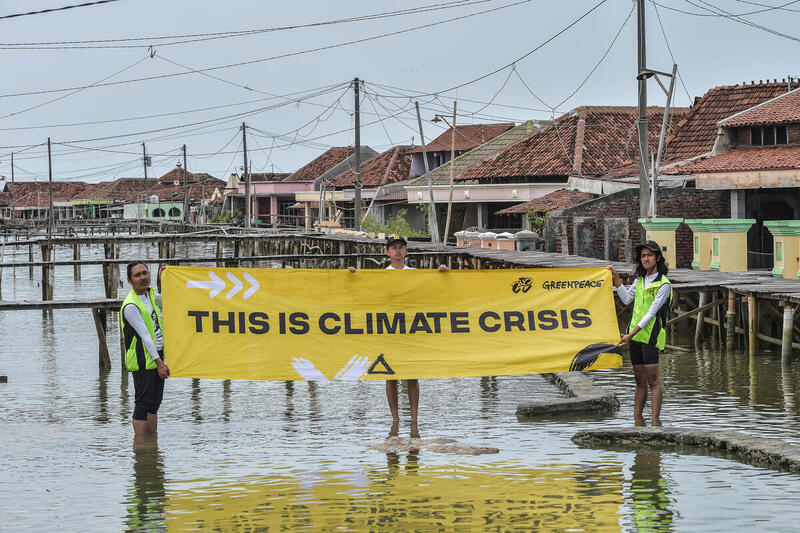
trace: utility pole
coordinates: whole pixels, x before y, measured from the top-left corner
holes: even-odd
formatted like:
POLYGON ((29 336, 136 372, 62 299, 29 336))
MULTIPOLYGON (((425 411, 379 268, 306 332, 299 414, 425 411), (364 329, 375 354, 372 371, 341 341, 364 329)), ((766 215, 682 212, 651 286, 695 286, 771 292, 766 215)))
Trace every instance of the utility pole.
POLYGON ((644 72, 646 68, 646 44, 645 21, 645 0, 637 0, 637 20, 638 68, 637 72, 638 88, 638 122, 639 168, 640 186, 639 190, 640 210, 640 217, 647 218, 650 201, 650 192, 648 176, 648 155, 649 151, 648 140, 647 109, 647 76, 644 72))
POLYGON ((49 184, 49 203, 48 226, 48 239, 52 239, 52 232, 54 219, 53 206, 53 187, 52 170, 51 147, 51 141, 48 136, 48 162, 49 184))
POLYGON ((356 231, 361 231, 361 171, 360 167, 361 163, 360 152, 360 115, 359 86, 360 82, 358 76, 354 80, 354 117, 355 139, 355 179, 354 218, 356 231))
POLYGON ((15 196, 14 173, 14 155, 12 151, 11 156, 11 178, 12 182, 11 203, 11 219, 13 219, 15 214, 15 196))
POLYGON ((451 149, 450 172, 449 195, 445 228, 442 243, 446 245, 448 236, 451 217, 453 195, 454 177, 455 142, 457 109, 457 103, 454 99, 453 104, 453 114, 451 128, 451 149))
MULTIPOLYGON (((147 209, 147 205, 149 201, 148 193, 147 172, 147 158, 145 146, 145 142, 142 143, 143 153, 144 179, 145 197, 145 210, 147 209)), ((147 217, 147 213, 145 213, 145 217, 147 217)))
MULTIPOLYGON (((246 137, 246 124, 244 121, 242 125, 243 159, 243 168, 245 188, 245 214, 244 227, 249 229, 251 226, 251 203, 250 180, 250 175, 247 158, 246 137)), ((271 215, 269 220, 272 221, 271 215)))
POLYGON ((188 192, 187 169, 187 165, 186 146, 185 143, 182 147, 183 159, 183 174, 184 196, 184 203, 183 208, 184 218, 184 222, 188 223, 190 219, 189 217, 188 200, 188 192))
POLYGON ((430 217, 431 242, 439 246, 438 229, 438 224, 436 216, 436 211, 431 179, 427 157, 420 113, 418 101, 415 101, 416 112, 417 116, 423 155, 423 160, 428 186, 431 212, 430 217))

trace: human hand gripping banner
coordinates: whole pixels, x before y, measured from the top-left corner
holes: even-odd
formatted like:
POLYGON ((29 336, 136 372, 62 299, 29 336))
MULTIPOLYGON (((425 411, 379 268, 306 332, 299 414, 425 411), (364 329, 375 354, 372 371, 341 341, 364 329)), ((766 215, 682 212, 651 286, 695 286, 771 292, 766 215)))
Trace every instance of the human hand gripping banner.
POLYGON ((436 270, 348 270, 179 267, 170 265, 162 276, 166 357, 173 377, 266 380, 335 380, 444 378, 541 373, 621 367, 619 334, 609 270, 602 268, 466 270, 440 272, 436 270))

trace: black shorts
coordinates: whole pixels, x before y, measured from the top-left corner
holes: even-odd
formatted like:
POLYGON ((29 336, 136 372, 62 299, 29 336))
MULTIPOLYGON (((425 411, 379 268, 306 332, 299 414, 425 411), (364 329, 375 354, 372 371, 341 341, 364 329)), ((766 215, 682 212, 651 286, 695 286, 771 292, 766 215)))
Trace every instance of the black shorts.
POLYGON ((159 377, 157 369, 142 369, 132 373, 133 377, 135 393, 135 404, 133 415, 133 420, 147 420, 147 414, 156 414, 159 408, 163 398, 164 384, 165 380, 159 377))
POLYGON ((659 364, 659 352, 658 348, 652 345, 631 340, 630 345, 630 357, 632 365, 655 364, 659 364))

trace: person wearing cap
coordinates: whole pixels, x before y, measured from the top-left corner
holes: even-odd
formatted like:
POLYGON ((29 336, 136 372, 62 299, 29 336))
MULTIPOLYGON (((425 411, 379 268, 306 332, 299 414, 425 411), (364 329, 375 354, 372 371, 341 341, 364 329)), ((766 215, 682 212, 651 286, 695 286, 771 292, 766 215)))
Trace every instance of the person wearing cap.
MULTIPOLYGON (((386 253, 390 260, 390 264, 385 270, 413 270, 414 268, 406 265, 405 260, 408 252, 406 238, 399 235, 389 235, 386 242, 386 253)), ((410 438, 420 438, 418 427, 419 383, 417 379, 408 379, 406 383, 411 416, 410 438)), ((397 385, 397 380, 386 380, 386 394, 393 422, 389 433, 390 437, 398 436, 399 430, 399 409, 397 385)), ((438 267, 440 273, 449 270, 447 266, 443 264, 438 267)), ((352 273, 356 273, 356 268, 351 266, 347 269, 352 273)))
POLYGON ((659 375, 659 351, 664 349, 666 340, 666 318, 672 298, 671 284, 667 277, 668 269, 660 247, 655 241, 648 241, 637 247, 635 253, 636 277, 630 287, 625 287, 613 266, 608 267, 612 274, 614 290, 624 305, 634 301, 633 315, 628 333, 621 336, 620 345, 630 344, 630 355, 636 383, 634 407, 634 417, 637 424, 643 424, 643 412, 649 386, 651 393, 651 418, 653 425, 660 425, 660 413, 663 395, 659 375))

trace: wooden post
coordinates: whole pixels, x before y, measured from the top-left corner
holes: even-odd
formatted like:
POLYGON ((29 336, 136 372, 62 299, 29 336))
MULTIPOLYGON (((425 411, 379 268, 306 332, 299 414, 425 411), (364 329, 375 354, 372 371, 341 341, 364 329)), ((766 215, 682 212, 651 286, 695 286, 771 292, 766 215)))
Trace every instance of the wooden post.
MULTIPOLYGON (((80 261, 81 255, 80 244, 73 244, 73 260, 80 261)), ((81 266, 78 264, 74 264, 74 280, 81 280, 81 266)))
MULTIPOLYGON (((52 244, 47 243, 41 244, 41 252, 43 264, 41 270, 41 276, 42 300, 52 300, 53 296, 53 274, 54 268, 50 265, 44 264, 44 262, 52 261, 52 244)), ((52 316, 52 310, 42 309, 43 317, 52 316)))
POLYGON ((106 337, 106 323, 105 319, 106 311, 95 308, 92 308, 92 312, 93 316, 99 343, 99 366, 100 370, 110 370, 111 366, 106 337))
POLYGON ((221 261, 223 254, 222 240, 217 240, 216 245, 216 256, 217 260, 216 264, 217 268, 220 268, 224 266, 224 263, 221 261))
POLYGON ((30 263, 29 270, 29 277, 32 281, 33 280, 34 274, 34 268, 33 264, 32 264, 34 260, 33 245, 32 244, 28 246, 29 250, 29 265, 30 263))
MULTIPOLYGON (((697 316, 697 320, 694 340, 696 345, 702 344, 703 333, 704 327, 705 311, 700 311, 697 316)), ((708 302, 709 293, 706 291, 701 291, 699 295, 699 302, 698 307, 701 307, 707 304, 708 302)))
POLYGON ((789 302, 780 302, 783 307, 783 327, 782 334, 781 357, 781 362, 785 365, 791 363, 792 353, 792 339, 794 330, 793 326, 794 310, 789 302))
POLYGON ((726 347, 729 349, 734 349, 735 335, 736 311, 737 304, 736 303, 736 294, 732 289, 728 289, 728 302, 726 316, 726 347))
MULTIPOLYGON (((346 253, 345 248, 345 242, 340 240, 339 245, 339 253, 340 255, 344 255, 346 253)), ((343 257, 339 259, 339 268, 344 268, 347 266, 345 262, 345 258, 343 257)))
POLYGON ((748 315, 748 348, 750 356, 755 356, 757 349, 757 311, 756 298, 753 293, 748 293, 747 297, 748 315))

